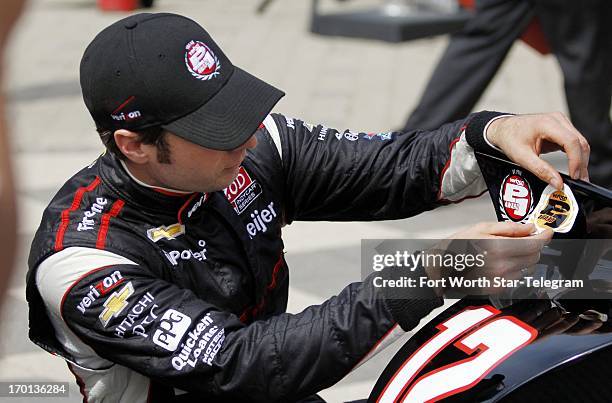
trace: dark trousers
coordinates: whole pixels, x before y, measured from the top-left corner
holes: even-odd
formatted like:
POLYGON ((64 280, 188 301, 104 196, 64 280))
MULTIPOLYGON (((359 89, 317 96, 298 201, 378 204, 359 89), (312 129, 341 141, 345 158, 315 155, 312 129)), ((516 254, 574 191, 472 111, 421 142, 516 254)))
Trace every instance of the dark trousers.
POLYGON ((545 36, 561 67, 570 118, 579 131, 588 139, 592 149, 589 170, 593 182, 612 188, 612 124, 610 120, 610 112, 612 92, 612 0, 476 0, 476 13, 462 31, 452 36, 448 46, 432 75, 420 102, 405 124, 405 129, 434 129, 447 122, 460 119, 468 115, 498 70, 514 42, 523 32, 534 16, 538 16, 545 36))

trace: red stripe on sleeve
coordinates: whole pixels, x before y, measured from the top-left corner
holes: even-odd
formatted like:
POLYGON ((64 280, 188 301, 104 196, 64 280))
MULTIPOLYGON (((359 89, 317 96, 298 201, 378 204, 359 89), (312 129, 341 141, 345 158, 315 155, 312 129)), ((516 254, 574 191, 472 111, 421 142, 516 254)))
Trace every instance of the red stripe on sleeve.
POLYGON ((93 182, 86 187, 82 187, 77 190, 74 197, 73 201, 71 205, 68 209, 63 210, 61 214, 61 222, 56 235, 55 247, 55 251, 59 251, 63 249, 63 239, 68 226, 70 221, 70 213, 77 210, 85 193, 93 191, 97 187, 101 181, 97 175, 93 182))
POLYGON ((96 244, 96 249, 105 249, 105 244, 106 238, 111 218, 116 217, 119 213, 125 204, 124 200, 118 199, 113 204, 109 212, 103 215, 101 219, 101 223, 96 244))

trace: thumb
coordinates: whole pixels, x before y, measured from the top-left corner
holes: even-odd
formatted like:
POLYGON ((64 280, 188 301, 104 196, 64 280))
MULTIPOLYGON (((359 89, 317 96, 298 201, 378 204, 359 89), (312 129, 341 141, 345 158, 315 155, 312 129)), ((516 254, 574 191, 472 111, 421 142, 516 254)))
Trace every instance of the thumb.
POLYGON ((496 236, 505 237, 524 237, 528 236, 534 232, 535 228, 533 224, 525 224, 513 222, 499 222, 497 223, 492 223, 488 229, 489 234, 496 236))

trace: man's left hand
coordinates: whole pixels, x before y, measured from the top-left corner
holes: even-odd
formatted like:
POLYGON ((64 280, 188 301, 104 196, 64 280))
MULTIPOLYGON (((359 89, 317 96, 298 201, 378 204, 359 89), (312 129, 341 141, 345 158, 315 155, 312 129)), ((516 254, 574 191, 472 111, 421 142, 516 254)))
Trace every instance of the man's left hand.
POLYGON ((569 173, 573 179, 589 180, 587 168, 589 159, 590 148, 586 139, 581 135, 564 114, 557 112, 556 113, 521 115, 502 117, 493 121, 488 128, 486 135, 490 143, 501 149, 508 158, 531 172, 557 189, 562 189, 563 183, 560 175, 554 167, 540 157, 541 154, 561 150, 567 154, 569 173))

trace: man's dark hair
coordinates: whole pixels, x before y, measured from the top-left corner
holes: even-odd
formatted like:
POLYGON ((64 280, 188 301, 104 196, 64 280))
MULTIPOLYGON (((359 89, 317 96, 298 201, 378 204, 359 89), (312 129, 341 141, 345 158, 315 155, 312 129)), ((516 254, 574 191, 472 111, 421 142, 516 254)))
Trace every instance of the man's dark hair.
MULTIPOLYGON (((157 159, 159 163, 171 164, 170 153, 170 149, 167 142, 166 135, 167 132, 159 126, 155 126, 148 128, 142 129, 135 132, 139 135, 139 140, 145 144, 154 144, 157 149, 157 159)), ((113 131, 105 129, 97 129, 99 135, 107 150, 113 154, 119 159, 124 160, 127 158, 119 149, 115 141, 113 131)))

